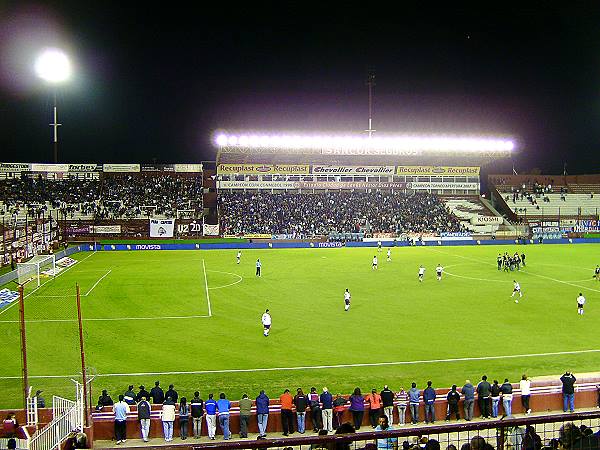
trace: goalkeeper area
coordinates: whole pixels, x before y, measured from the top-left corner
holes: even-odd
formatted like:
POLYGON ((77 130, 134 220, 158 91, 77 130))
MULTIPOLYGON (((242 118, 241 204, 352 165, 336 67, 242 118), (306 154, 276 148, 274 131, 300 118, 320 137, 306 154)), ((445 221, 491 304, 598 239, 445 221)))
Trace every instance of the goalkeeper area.
POLYGON ((54 277, 57 273, 55 255, 39 255, 32 257, 29 261, 20 263, 17 264, 18 284, 26 284, 24 283, 34 282, 35 287, 39 288, 43 281, 43 278, 48 277, 54 277))
MULTIPOLYGON (((420 388, 431 378, 437 388, 481 378, 519 380, 523 372, 532 377, 559 374, 568 369, 576 373, 596 371, 600 361, 597 333, 600 322, 600 282, 592 276, 598 261, 597 245, 554 245, 439 247, 392 247, 390 261, 386 261, 386 248, 288 249, 243 250, 239 266, 236 262, 237 250, 84 252, 70 256, 78 261, 41 282, 39 289, 32 281, 26 285, 25 313, 30 385, 56 395, 71 395, 71 378, 80 372, 76 301, 76 283, 80 287, 87 365, 95 378, 93 395, 106 388, 114 398, 130 385, 175 384, 180 394, 226 392, 229 398, 239 398, 242 392, 257 394, 263 388, 273 397, 290 388, 327 385, 331 391, 349 393, 358 385, 363 391, 386 384, 395 389, 415 381, 420 388), (526 253, 526 267, 513 271, 496 270, 498 253, 526 253), (263 337, 261 315, 268 307, 273 320, 270 336, 263 337), (587 300, 584 316, 577 315, 576 299, 581 291, 587 300), (517 305, 512 297, 513 279, 520 283, 523 296, 517 305), (352 295, 350 311, 344 311, 344 292, 347 287, 352 295), (436 279, 435 269, 438 263, 445 268, 441 282, 436 279), (256 259, 262 262, 262 277, 255 276, 256 259), (426 269, 423 283, 417 279, 420 264, 426 269), (374 254, 379 258, 378 270, 371 269, 374 254)), ((3 408, 17 407, 21 401, 18 307, 16 302, 0 310, 1 348, 0 388, 5 392, 3 408)))

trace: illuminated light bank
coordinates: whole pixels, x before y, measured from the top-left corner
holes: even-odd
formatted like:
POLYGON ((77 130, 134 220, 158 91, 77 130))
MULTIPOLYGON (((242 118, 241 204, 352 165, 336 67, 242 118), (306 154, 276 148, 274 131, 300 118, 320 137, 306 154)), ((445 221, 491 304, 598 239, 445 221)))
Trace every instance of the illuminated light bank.
POLYGON ((391 136, 381 137, 349 136, 287 135, 250 134, 230 134, 220 133, 215 136, 214 142, 218 147, 241 148, 265 148, 295 150, 320 150, 325 149, 342 151, 348 150, 360 153, 376 152, 381 153, 409 152, 478 153, 495 152, 508 154, 516 148, 513 140, 502 138, 491 138, 462 136, 458 137, 432 136, 391 136))

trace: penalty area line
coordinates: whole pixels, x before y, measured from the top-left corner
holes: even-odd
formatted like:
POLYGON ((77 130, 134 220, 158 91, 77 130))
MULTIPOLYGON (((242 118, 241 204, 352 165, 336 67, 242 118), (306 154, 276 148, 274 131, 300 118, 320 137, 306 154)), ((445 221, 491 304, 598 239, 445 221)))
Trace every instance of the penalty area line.
MULTIPOLYGON (((240 369, 206 370, 200 371, 179 371, 157 372, 119 373, 97 374, 98 377, 148 376, 161 375, 187 375, 210 374, 283 371, 312 370, 363 367, 373 367, 422 364, 489 360, 510 359, 568 355, 592 353, 599 353, 600 349, 589 349, 585 350, 555 352, 523 354, 509 355, 454 358, 389 362, 330 365, 306 366, 284 367, 240 369)), ((29 378, 64 378, 75 377, 76 375, 40 375, 36 376, 29 376, 29 378)), ((7 379, 20 379, 22 376, 3 376, 0 380, 7 379)))
POLYGON ((208 317, 212 317, 211 305, 210 300, 209 290, 208 286, 206 270, 205 263, 204 259, 202 259, 203 271, 204 274, 205 288, 207 300, 208 310, 208 317))
POLYGON ((98 284, 108 275, 112 272, 112 269, 110 269, 99 279, 96 282, 84 295, 84 297, 87 297, 98 284))

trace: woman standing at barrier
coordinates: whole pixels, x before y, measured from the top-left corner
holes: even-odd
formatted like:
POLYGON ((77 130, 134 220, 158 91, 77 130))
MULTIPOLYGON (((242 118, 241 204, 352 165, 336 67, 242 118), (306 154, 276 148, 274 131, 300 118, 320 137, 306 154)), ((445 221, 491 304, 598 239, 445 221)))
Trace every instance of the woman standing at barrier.
POLYGON ((531 412, 530 406, 529 404, 531 392, 531 383, 526 374, 523 374, 520 381, 521 399, 523 409, 526 414, 530 414, 531 412))
POLYGON ((181 439, 183 440, 187 439, 188 431, 188 424, 189 420, 190 408, 185 397, 182 397, 180 400, 179 412, 180 434, 181 439))
POLYGON ((359 430, 363 420, 364 412, 364 399, 362 395, 359 387, 356 387, 353 394, 349 397, 350 403, 349 409, 352 413, 354 425, 355 430, 359 430))

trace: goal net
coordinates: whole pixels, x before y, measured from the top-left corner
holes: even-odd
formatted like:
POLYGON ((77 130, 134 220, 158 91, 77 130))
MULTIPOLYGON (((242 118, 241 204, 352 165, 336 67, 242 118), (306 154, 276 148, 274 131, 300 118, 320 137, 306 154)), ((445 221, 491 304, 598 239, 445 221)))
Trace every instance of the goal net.
POLYGON ((40 286, 44 278, 53 277, 56 275, 56 263, 54 255, 38 255, 26 262, 18 263, 17 267, 18 279, 19 285, 31 280, 36 283, 37 287, 40 286))

